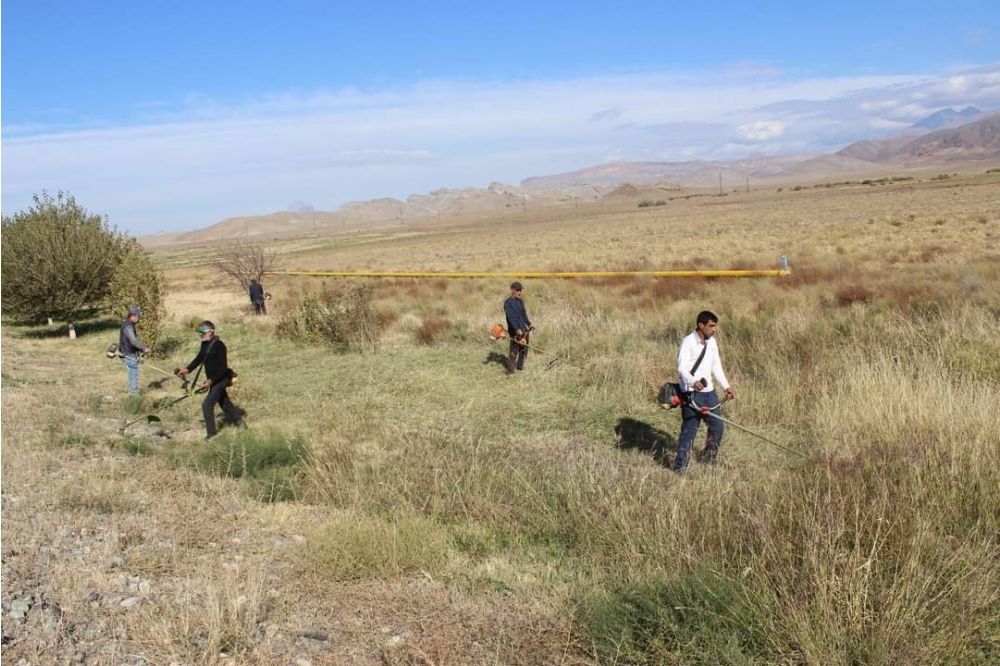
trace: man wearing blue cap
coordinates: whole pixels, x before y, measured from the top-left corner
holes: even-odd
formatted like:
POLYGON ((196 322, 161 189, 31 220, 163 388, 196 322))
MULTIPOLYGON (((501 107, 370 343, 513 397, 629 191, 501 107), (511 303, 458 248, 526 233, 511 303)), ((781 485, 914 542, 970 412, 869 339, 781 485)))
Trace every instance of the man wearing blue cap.
POLYGON ((127 370, 130 395, 139 395, 139 353, 148 353, 151 349, 138 338, 135 327, 142 314, 141 309, 137 306, 131 306, 128 311, 128 315, 122 324, 120 331, 119 345, 118 347, 123 363, 127 370))
POLYGON ((206 379, 200 388, 208 390, 202 404, 203 414, 206 427, 206 439, 212 439, 217 433, 214 405, 218 404, 223 410, 226 422, 241 426, 243 413, 229 398, 226 390, 234 381, 235 373, 228 365, 227 350, 225 344, 215 334, 215 326, 210 320, 204 320, 198 325, 197 331, 201 337, 201 343, 198 354, 186 367, 177 369, 174 373, 183 378, 203 364, 206 379))

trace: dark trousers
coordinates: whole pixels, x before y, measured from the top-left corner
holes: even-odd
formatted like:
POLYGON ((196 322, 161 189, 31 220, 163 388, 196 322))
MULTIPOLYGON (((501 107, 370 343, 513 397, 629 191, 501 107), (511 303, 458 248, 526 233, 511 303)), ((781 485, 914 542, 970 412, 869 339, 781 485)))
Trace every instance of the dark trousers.
POLYGON ((253 300, 252 303, 255 310, 255 314, 260 315, 266 315, 266 306, 264 300, 253 300))
MULTIPOLYGON (((714 407, 719 405, 718 395, 713 391, 703 393, 695 392, 690 394, 690 400, 685 402, 682 407, 682 425, 678 445, 677 454, 673 464, 673 471, 681 471, 686 467, 691 449, 700 425, 703 420, 707 421, 708 431, 706 446, 701 458, 703 462, 713 462, 717 456, 725 428, 724 422, 711 416, 702 415, 699 407, 714 407)), ((720 409, 713 409, 712 414, 719 414, 720 409)))
POLYGON ((225 419, 229 423, 239 424, 242 417, 242 412, 229 398, 226 390, 230 381, 227 379, 213 384, 202 403, 203 415, 206 427, 207 435, 214 436, 217 432, 214 407, 217 403, 223 410, 225 419))
POLYGON ((523 370, 524 363, 529 350, 528 346, 529 342, 529 335, 526 334, 520 341, 524 344, 519 344, 514 337, 510 338, 509 346, 508 373, 513 374, 515 370, 523 370))

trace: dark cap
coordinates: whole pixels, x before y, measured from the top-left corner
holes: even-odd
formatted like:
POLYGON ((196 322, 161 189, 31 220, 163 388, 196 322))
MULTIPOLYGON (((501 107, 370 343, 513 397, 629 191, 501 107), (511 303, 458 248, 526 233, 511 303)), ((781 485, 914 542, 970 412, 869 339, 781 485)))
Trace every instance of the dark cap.
POLYGON ((131 306, 128 311, 128 316, 142 316, 142 311, 139 306, 131 306))
POLYGON ((522 291, 523 287, 521 283, 517 281, 514 281, 510 286, 511 290, 518 291, 522 291))

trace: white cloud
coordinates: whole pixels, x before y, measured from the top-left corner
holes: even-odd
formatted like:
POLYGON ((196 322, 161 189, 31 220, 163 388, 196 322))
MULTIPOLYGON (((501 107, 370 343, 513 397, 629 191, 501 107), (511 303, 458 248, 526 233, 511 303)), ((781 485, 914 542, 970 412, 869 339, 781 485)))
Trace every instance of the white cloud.
POLYGON ((306 200, 320 209, 332 209, 346 201, 381 196, 404 196, 445 186, 484 185, 495 180, 514 182, 529 176, 575 169, 604 161, 609 154, 625 159, 674 160, 709 158, 754 150, 818 152, 890 131, 940 107, 974 103, 983 108, 1000 108, 1000 65, 938 75, 902 75, 793 79, 761 66, 739 65, 715 71, 596 77, 564 80, 493 83, 425 82, 407 87, 370 91, 349 89, 301 94, 279 93, 236 104, 193 94, 178 103, 148 102, 143 109, 146 125, 58 132, 31 126, 4 129, 3 203, 7 213, 30 204, 31 195, 43 189, 71 191, 88 209, 108 214, 113 222, 138 233, 207 225, 229 215, 278 211, 290 200, 306 200))
POLYGON ((780 137, 784 133, 785 125, 782 121, 761 121, 740 125, 738 128, 738 134, 744 139, 755 142, 761 142, 780 137))

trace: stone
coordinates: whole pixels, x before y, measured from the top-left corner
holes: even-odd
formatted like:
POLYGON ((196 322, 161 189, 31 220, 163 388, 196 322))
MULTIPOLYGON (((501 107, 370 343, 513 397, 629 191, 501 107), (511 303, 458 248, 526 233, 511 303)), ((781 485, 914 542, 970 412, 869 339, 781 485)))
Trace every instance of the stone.
POLYGON ((327 641, 330 636, 326 633, 317 629, 309 628, 296 633, 297 637, 298 636, 317 641, 327 641))
POLYGON ((129 597, 121 601, 119 605, 123 608, 128 609, 134 607, 140 603, 142 599, 132 596, 134 597, 129 597))
POLYGON ((16 599, 10 603, 10 609, 8 613, 8 617, 19 620, 25 618, 31 609, 31 601, 28 599, 16 599))
POLYGON ((404 631, 389 638, 386 642, 387 647, 396 647, 400 645, 408 639, 410 635, 411 635, 409 631, 404 631))

